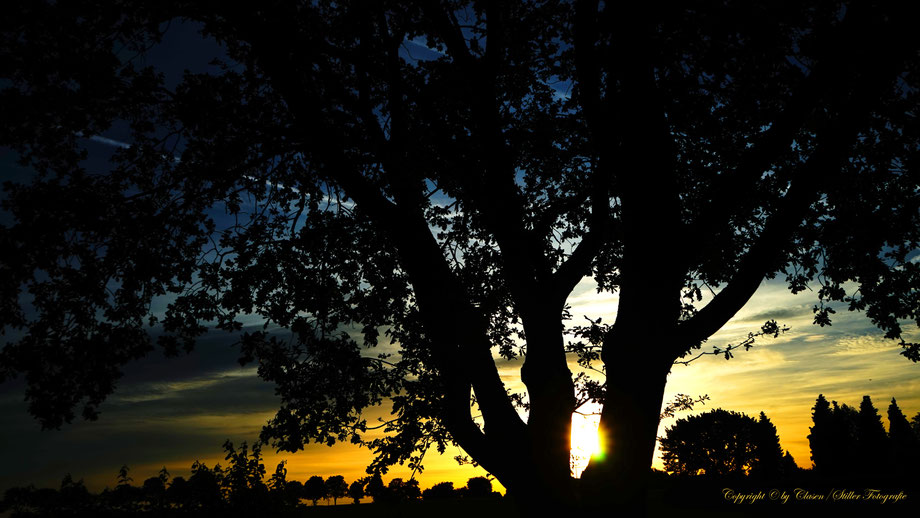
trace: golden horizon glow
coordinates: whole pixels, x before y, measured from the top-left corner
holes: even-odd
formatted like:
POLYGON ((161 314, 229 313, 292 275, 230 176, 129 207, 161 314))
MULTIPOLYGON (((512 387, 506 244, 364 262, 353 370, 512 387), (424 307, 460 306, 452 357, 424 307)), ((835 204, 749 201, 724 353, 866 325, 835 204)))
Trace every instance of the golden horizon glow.
MULTIPOLYGON (((887 429, 887 408, 892 396, 909 419, 920 411, 920 379, 916 375, 917 366, 904 358, 898 343, 883 339, 863 314, 838 311, 832 327, 815 327, 811 307, 815 297, 807 294, 792 295, 782 281, 765 282, 745 308, 708 341, 700 351, 740 341, 770 318, 791 329, 777 338, 759 339, 750 351, 740 350, 731 361, 710 354, 687 366, 675 365, 668 378, 662 405, 672 402, 677 394, 709 395, 709 401, 661 421, 657 435, 661 437, 677 420, 717 408, 742 412, 754 417, 763 410, 777 428, 783 450, 789 450, 801 468, 811 467, 808 438, 812 407, 818 395, 857 407, 863 395, 870 395, 887 429)), ((119 465, 128 464, 137 485, 165 465, 173 476, 188 476, 191 464, 197 457, 209 465, 226 463, 221 445, 228 438, 237 446, 246 439, 250 445, 257 439, 262 426, 278 409, 270 398, 261 400, 254 370, 234 368, 157 383, 137 383, 108 400, 101 420, 91 423, 77 422, 59 431, 38 434, 35 422, 24 418, 9 423, 9 436, 34 438, 33 442, 10 453, 8 484, 56 487, 64 474, 70 472, 75 481, 84 477, 91 491, 114 486, 119 465), (227 405, 227 394, 239 389, 244 406, 227 405), (224 402, 212 408, 209 401, 224 402), (82 451, 93 455, 74 456, 82 451)), ((304 480, 310 476, 344 475, 349 482, 364 475, 373 453, 348 443, 329 447, 312 444, 296 454, 276 454, 267 447, 262 449, 268 477, 282 457, 288 460, 288 479, 304 480)), ((602 452, 597 436, 600 406, 584 406, 571 418, 572 475, 579 477, 592 456, 602 452)), ((470 477, 488 475, 481 467, 459 466, 453 457, 463 452, 452 447, 443 456, 431 451, 425 458, 425 471, 415 476, 423 489, 443 480, 462 488, 470 477)), ((608 323, 616 320, 617 294, 598 293, 592 281, 584 280, 569 299, 572 315, 584 314, 608 323)), ((520 380, 521 360, 497 360, 498 371, 507 389, 526 396, 526 388, 520 380)), ((21 398, 7 398, 6 414, 28 415, 21 398)), ((389 416, 388 404, 367 409, 368 423, 389 416)), ((396 465, 384 479, 412 477, 411 468, 396 465)), ((919 341, 920 334, 915 327, 905 325, 905 341, 919 341)), ((657 450, 651 466, 662 470, 661 452, 657 450)), ((581 371, 573 355, 568 366, 573 373, 581 371)), ((502 490, 495 479, 492 487, 502 490)))

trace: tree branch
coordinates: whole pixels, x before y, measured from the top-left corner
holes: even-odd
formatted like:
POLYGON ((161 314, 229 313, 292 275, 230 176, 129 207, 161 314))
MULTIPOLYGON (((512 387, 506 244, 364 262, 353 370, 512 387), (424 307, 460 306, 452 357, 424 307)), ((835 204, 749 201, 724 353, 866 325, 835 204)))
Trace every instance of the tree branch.
MULTIPOLYGON (((474 123, 474 132, 483 146, 481 166, 477 166, 472 174, 463 174, 457 179, 480 213, 484 224, 495 236, 502 253, 503 264, 517 308, 525 319, 530 319, 532 303, 545 293, 545 285, 551 273, 540 239, 522 226, 525 219, 519 190, 515 182, 515 171, 502 129, 495 88, 503 54, 503 37, 489 40, 485 63, 476 60, 470 53, 454 16, 435 0, 425 2, 424 9, 457 65, 460 77, 467 82, 474 123)), ((501 32, 502 16, 498 14, 500 6, 490 4, 487 33, 495 35, 501 32)))
MULTIPOLYGON (((620 301, 616 323, 605 341, 603 358, 606 363, 615 343, 613 332, 644 321, 642 314, 652 307, 661 307, 664 300, 663 316, 667 322, 676 322, 680 309, 677 293, 683 280, 680 264, 669 256, 660 252, 660 243, 678 242, 681 225, 680 200, 677 187, 675 147, 655 76, 655 51, 652 39, 658 13, 651 12, 650 8, 633 4, 616 4, 616 13, 608 3, 604 14, 607 19, 606 29, 612 38, 612 52, 607 76, 616 76, 619 87, 612 109, 616 118, 616 132, 623 138, 613 179, 620 202, 622 216, 623 260, 621 268, 620 301)), ((628 331, 621 336, 637 336, 635 331, 628 331)), ((666 335, 672 329, 664 329, 666 335)))
MULTIPOLYGON (((738 166, 733 172, 720 175, 712 189, 711 201, 685 234, 688 240, 711 234, 712 229, 727 221, 745 203, 746 197, 737 194, 750 192, 752 187, 779 157, 788 151, 802 126, 820 104, 823 96, 833 98, 848 89, 852 83, 854 70, 853 57, 859 54, 860 42, 866 40, 865 34, 877 30, 868 25, 873 18, 873 13, 860 12, 866 9, 865 4, 848 7, 845 17, 839 26, 835 28, 821 47, 824 52, 819 56, 815 67, 798 87, 780 114, 771 125, 743 155, 738 166)), ((686 257, 686 263, 692 267, 695 261, 708 247, 704 245, 684 248, 695 251, 686 257)))
MULTIPOLYGON (((245 24, 250 29, 249 40, 273 84, 288 103, 297 125, 311 145, 309 152, 326 166, 325 170, 374 222, 380 225, 391 237, 412 283, 429 338, 439 346, 435 348, 438 369, 446 386, 446 421, 454 438, 468 451, 478 455, 477 461, 484 465, 494 464, 508 438, 521 431, 524 425, 507 396, 491 355, 483 321, 477 317, 461 284, 451 272, 421 213, 421 206, 405 202, 408 190, 399 171, 400 163, 393 163, 389 176, 398 187, 397 204, 388 200, 345 154, 347 138, 338 127, 322 123, 327 119, 318 104, 320 95, 302 80, 308 75, 299 75, 301 63, 291 63, 283 48, 309 47, 309 42, 283 40, 278 37, 278 27, 261 27, 245 24), (476 390, 487 420, 498 421, 494 429, 506 432, 491 439, 483 434, 472 420, 469 410, 469 391, 471 386, 476 390), (458 337, 457 329, 467 330, 458 337)), ((292 27, 282 34, 298 35, 296 28, 292 27)), ((287 20, 283 23, 294 24, 297 20, 287 20)))
POLYGON ((839 110, 838 118, 828 120, 820 130, 817 148, 814 153, 802 167, 775 212, 769 219, 762 233, 743 259, 740 267, 728 285, 691 319, 679 325, 678 332, 679 337, 672 352, 676 358, 720 329, 753 295, 765 275, 781 267, 784 248, 789 242, 789 236, 800 225, 809 206, 818 198, 821 183, 827 180, 848 156, 847 150, 886 87, 890 85, 903 62, 915 52, 920 44, 914 36, 906 21, 915 8, 906 6, 906 11, 888 13, 887 18, 880 13, 869 13, 865 18, 876 24, 867 27, 861 32, 862 40, 850 43, 854 53, 848 57, 848 70, 863 70, 862 74, 851 78, 847 82, 851 87, 851 95, 834 95, 836 102, 829 111, 839 110))

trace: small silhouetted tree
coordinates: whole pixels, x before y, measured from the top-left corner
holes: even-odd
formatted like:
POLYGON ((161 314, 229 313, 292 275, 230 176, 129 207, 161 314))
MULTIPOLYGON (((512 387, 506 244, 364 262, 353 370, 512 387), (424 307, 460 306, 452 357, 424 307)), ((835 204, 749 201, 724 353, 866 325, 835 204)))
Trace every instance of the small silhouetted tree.
POLYGON ((303 489, 304 493, 303 494, 306 499, 312 501, 314 506, 316 506, 318 501, 327 497, 327 488, 324 480, 321 476, 315 475, 309 478, 304 484, 303 489))
POLYGON ((337 475, 328 477, 325 483, 327 494, 327 496, 333 499, 333 504, 337 506, 337 499, 347 497, 349 487, 343 476, 337 475))
POLYGON ((867 395, 862 398, 856 422, 857 436, 857 448, 858 452, 857 459, 859 473, 864 476, 872 476, 884 473, 887 459, 887 434, 882 423, 879 413, 871 401, 871 397, 867 395))
POLYGON ((436 484, 429 488, 424 490, 422 493, 423 500, 441 500, 455 498, 456 496, 456 492, 453 485, 453 482, 445 481, 436 484))
POLYGON ((817 471, 824 471, 828 470, 833 462, 834 454, 832 441, 833 429, 833 416, 830 404, 822 394, 818 395, 812 413, 813 426, 809 430, 808 439, 811 451, 811 459, 817 471))
POLYGON ((192 473, 188 481, 189 497, 190 506, 194 509, 205 510, 212 510, 221 507, 223 503, 223 496, 222 491, 224 472, 219 464, 212 469, 208 468, 206 464, 196 460, 193 464, 191 468, 192 473))
POLYGON ((284 499, 287 506, 292 508, 301 505, 301 500, 304 494, 304 484, 297 480, 286 481, 284 488, 284 499))
POLYGON ((400 497, 400 501, 416 501, 420 499, 422 493, 417 479, 412 478, 406 481, 403 485, 400 497))
POLYGON ((398 501, 399 495, 405 483, 402 478, 397 477, 392 479, 387 485, 388 490, 398 501))
POLYGON ((267 494, 267 489, 263 481, 266 471, 261 454, 261 443, 252 444, 251 450, 245 440, 237 450, 229 439, 223 444, 226 454, 225 459, 229 461, 229 465, 223 481, 231 504, 237 507, 250 507, 263 503, 267 494))
POLYGON ((132 485, 133 478, 129 474, 130 468, 126 465, 122 465, 119 469, 117 477, 117 482, 116 486, 112 492, 107 498, 113 508, 128 512, 132 512, 136 510, 141 498, 140 489, 132 485))
POLYGON ((181 476, 177 476, 172 479, 166 491, 166 496, 168 504, 179 509, 186 509, 190 507, 190 486, 188 480, 181 476))
POLYGON ((910 424, 915 436, 920 440, 920 412, 919 412, 911 418, 910 424))
POLYGON ((898 406, 895 398, 893 397, 886 413, 889 421, 888 444, 888 469, 893 473, 902 478, 906 477, 917 478, 917 467, 920 463, 920 441, 912 429, 906 417, 898 406))
POLYGON ((287 492, 287 482, 286 477, 287 475, 286 460, 282 460, 276 465, 276 469, 268 481, 267 486, 271 501, 278 508, 284 508, 289 507, 289 496, 287 492))
POLYGON ((286 460, 281 460, 276 467, 276 468, 269 480, 268 486, 270 491, 275 492, 279 492, 283 491, 287 483, 286 478, 287 473, 286 460))
POLYGON ((348 497, 353 499, 355 504, 359 504, 361 499, 364 498, 365 494, 364 488, 365 480, 360 479, 351 483, 348 489, 348 497))
POLYGON ((129 474, 130 468, 126 465, 122 465, 118 472, 117 479, 117 483, 116 487, 121 486, 128 486, 133 479, 129 474))
POLYGON ((467 480, 466 489, 467 487, 466 496, 470 498, 486 498, 492 496, 492 483, 487 477, 474 477, 467 480))
POLYGON ((762 410, 753 429, 754 462, 750 474, 762 480, 774 480, 780 478, 783 474, 783 453, 776 428, 762 410))
POLYGON ((55 515, 61 516, 72 515, 84 515, 89 514, 92 498, 82 479, 74 481, 69 473, 63 478, 59 489, 55 515))
POLYGON ((381 475, 378 473, 374 473, 367 482, 365 488, 365 493, 372 498, 374 502, 382 501, 386 500, 387 487, 383 483, 381 475))
POLYGON ((846 404, 840 404, 832 400, 831 439, 832 450, 834 454, 830 459, 829 469, 824 471, 833 478, 850 477, 858 470, 859 447, 858 442, 858 411, 846 404))
POLYGON ((789 477, 793 476, 798 473, 800 469, 795 460, 788 450, 786 450, 782 460, 782 473, 783 477, 789 477))
POLYGON ((169 480, 169 474, 164 466, 160 471, 157 476, 146 479, 143 483, 141 489, 143 496, 143 500, 147 503, 148 509, 155 510, 161 509, 165 506, 166 498, 167 484, 169 480))
MULTIPOLYGON (((401 478, 393 478, 389 483, 382 495, 384 501, 393 501, 401 503, 418 500, 421 496, 421 491, 418 485, 418 481, 414 479, 406 481, 401 478)), ((374 501, 377 501, 376 496, 374 501)))

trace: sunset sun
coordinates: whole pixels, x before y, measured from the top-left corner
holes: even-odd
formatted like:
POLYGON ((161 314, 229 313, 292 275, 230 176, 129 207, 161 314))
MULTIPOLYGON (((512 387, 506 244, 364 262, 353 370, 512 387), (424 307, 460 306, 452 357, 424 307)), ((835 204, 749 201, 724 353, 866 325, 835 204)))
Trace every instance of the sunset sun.
POLYGON ((587 465, 590 459, 603 454, 603 449, 598 432, 599 415, 590 415, 593 410, 582 407, 583 414, 574 414, 572 419, 571 438, 571 449, 573 472, 578 477, 587 465))

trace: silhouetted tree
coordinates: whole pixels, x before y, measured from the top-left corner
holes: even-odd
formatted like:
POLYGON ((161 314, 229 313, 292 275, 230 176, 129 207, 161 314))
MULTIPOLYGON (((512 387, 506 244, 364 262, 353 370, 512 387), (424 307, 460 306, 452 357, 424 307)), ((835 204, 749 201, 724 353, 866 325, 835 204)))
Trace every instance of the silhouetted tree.
POLYGON ((871 479, 885 472, 887 465, 887 454, 888 450, 887 439, 887 434, 882 423, 879 413, 872 403, 870 396, 866 395, 862 399, 856 422, 857 433, 856 434, 858 454, 856 458, 857 470, 860 475, 871 479))
POLYGON ((711 477, 740 476, 757 473, 764 478, 774 478, 779 476, 782 454, 775 428, 762 412, 760 421, 741 413, 717 409, 709 412, 678 420, 673 426, 667 429, 665 437, 660 441, 665 470, 680 475, 705 475, 711 477))
POLYGON ((832 472, 840 476, 851 476, 857 472, 859 463, 859 414, 856 409, 844 403, 839 405, 836 401, 832 401, 832 427, 833 433, 832 437, 834 450, 837 454, 832 465, 832 472))
POLYGON ((303 484, 303 495, 305 499, 312 501, 314 506, 316 505, 319 500, 327 498, 328 494, 324 479, 320 476, 313 475, 303 484))
POLYGON ((888 459, 888 469, 902 479, 920 479, 920 475, 917 474, 917 467, 920 463, 920 440, 914 433, 906 417, 898 406, 895 398, 892 399, 887 411, 887 417, 889 422, 888 441, 889 450, 888 459))
POLYGON ((364 486, 365 482, 364 480, 356 480, 349 485, 348 492, 348 497, 353 499, 354 504, 359 504, 361 499, 365 496, 364 486))
POLYGON ((405 501, 416 501, 421 499, 421 490, 417 479, 412 478, 404 483, 401 493, 401 499, 405 501))
POLYGON ((206 465, 197 460, 192 464, 191 473, 187 486, 189 491, 189 501, 191 509, 218 509, 222 506, 223 500, 222 487, 223 485, 224 473, 219 464, 212 469, 206 465))
POLYGON ((129 486, 133 479, 129 474, 130 468, 126 465, 122 465, 118 472, 117 479, 117 483, 116 487, 121 486, 129 486))
POLYGON ((752 432, 752 439, 754 460, 750 475, 762 480, 777 480, 783 476, 783 452, 776 428, 762 410, 752 432))
POLYGON ((808 437, 811 453, 811 459, 817 471, 824 472, 829 470, 835 455, 833 442, 833 418, 830 404, 824 397, 822 393, 818 395, 812 413, 813 426, 809 428, 810 432, 808 437))
POLYGON ((229 463, 222 480, 222 485, 226 492, 229 502, 234 508, 241 509, 256 508, 266 503, 268 490, 263 481, 266 471, 261 455, 261 444, 257 442, 251 446, 251 453, 247 442, 243 442, 237 450, 230 440, 224 442, 225 458, 229 463))
POLYGON ((337 506, 337 499, 347 497, 349 487, 343 476, 339 475, 334 476, 330 476, 325 482, 328 497, 333 498, 333 504, 337 506))
POLYGON ((137 510, 141 499, 141 489, 130 484, 134 480, 129 474, 130 468, 126 465, 122 465, 118 472, 116 486, 107 499, 113 508, 127 512, 133 512, 137 510))
POLYGON ((276 508, 281 509, 288 507, 292 507, 297 504, 300 494, 303 490, 297 492, 298 497, 292 501, 288 488, 286 460, 281 460, 276 466, 276 468, 269 480, 267 486, 271 499, 276 508))
POLYGON ((75 482, 69 473, 64 476, 61 482, 58 496, 55 500, 53 515, 61 516, 74 515, 87 515, 91 514, 91 507, 92 501, 91 496, 82 479, 75 482))
POLYGON ((280 461, 270 479, 268 485, 270 491, 277 492, 283 491, 287 483, 286 477, 287 475, 286 460, 280 461))
POLYGON ((286 482, 284 489, 285 500, 288 506, 292 508, 299 506, 302 498, 304 498, 305 492, 303 483, 296 480, 286 482))
POLYGON ((454 489, 453 482, 445 481, 436 484, 429 488, 425 489, 422 493, 423 500, 443 500, 457 497, 454 489))
POLYGON ((467 490, 465 496, 469 498, 485 498, 492 497, 492 483, 487 477, 474 477, 467 480, 466 488, 467 490))
MULTIPOLYGON (((57 427, 79 414, 93 419, 125 363, 149 353, 155 340, 169 354, 190 349, 209 325, 240 332, 243 315, 254 313, 296 335, 288 342, 259 331, 242 336, 243 360, 259 361, 261 376, 277 384, 282 406, 262 437, 294 452, 305 442, 360 441, 375 448, 379 464, 420 461, 426 448, 455 442, 524 503, 570 516, 572 506, 622 502, 639 508, 654 451, 665 381, 674 361, 692 354, 746 304, 764 278, 785 277, 794 293, 818 281, 815 324, 828 325, 837 302, 866 314, 890 339, 901 339, 900 319, 920 317, 914 295, 920 283, 910 256, 920 241, 917 105, 917 2, 669 2, 382 2, 204 2, 188 0, 114 0, 107 2, 11 2, 0 25, 0 144, 14 150, 35 177, 6 185, 0 243, 0 323, 9 342, 0 351, 0 381, 23 373, 30 410, 46 427, 57 427), (226 66, 213 73, 188 73, 172 84, 142 57, 174 20, 199 27, 222 46, 226 66), (569 462, 571 416, 582 396, 603 404, 600 429, 611 452, 593 459, 578 484, 572 483, 569 462), (616 320, 566 339, 567 297, 586 275, 617 296, 616 320), (391 396, 395 405, 387 439, 369 438, 361 411, 391 396), (524 359, 520 372, 528 397, 506 392, 493 355, 524 359), (605 364, 606 381, 572 377, 568 353, 605 364), (86 150, 103 135, 125 140, 106 166, 86 150), (388 360, 362 348, 377 345, 381 328, 400 351, 388 360), (165 314, 151 314, 153 298, 167 294, 171 301, 165 314), (486 425, 478 427, 469 408, 473 393, 486 425), (703 287, 716 293, 702 308, 703 287), (526 423, 515 406, 530 405, 526 423), (657 347, 643 347, 653 330, 657 347)), ((902 341, 905 357, 920 360, 920 346, 902 341)))
POLYGON ((379 473, 374 473, 367 481, 365 487, 365 493, 373 499, 375 503, 385 498, 386 488, 379 473))
POLYGON ((794 458, 787 449, 784 455, 782 461, 782 473, 783 477, 791 477, 795 475, 799 472, 801 468, 797 465, 794 458))
POLYGON ((375 496, 375 502, 379 500, 386 501, 403 503, 417 500, 421 498, 422 494, 417 480, 413 479, 406 481, 398 477, 390 480, 380 498, 375 496))
POLYGON ((147 505, 148 509, 157 511, 164 509, 166 502, 166 497, 167 485, 169 481, 169 474, 164 465, 157 476, 146 479, 143 483, 141 489, 143 493, 143 498, 147 505))
POLYGON ((172 479, 166 491, 166 497, 168 502, 172 507, 180 509, 191 509, 194 505, 189 482, 183 476, 177 476, 172 479))

